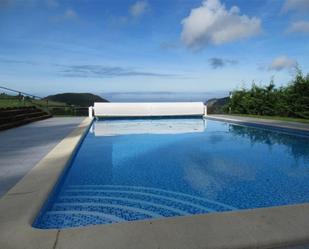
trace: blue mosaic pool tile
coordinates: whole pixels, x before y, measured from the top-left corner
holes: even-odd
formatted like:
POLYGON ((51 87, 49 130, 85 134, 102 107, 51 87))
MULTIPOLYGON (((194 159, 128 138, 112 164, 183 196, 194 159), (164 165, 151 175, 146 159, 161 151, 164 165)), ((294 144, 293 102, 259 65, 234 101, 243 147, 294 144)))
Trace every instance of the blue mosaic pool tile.
MULTIPOLYGON (((241 209, 265 207, 309 202, 309 174, 308 170, 309 160, 309 133, 291 133, 256 127, 251 127, 199 119, 168 119, 169 130, 154 134, 149 133, 123 134, 121 128, 137 125, 141 128, 150 121, 154 126, 157 120, 143 120, 115 120, 95 121, 80 147, 74 158, 36 219, 33 226, 44 229, 76 227, 97 224, 106 224, 130 221, 227 211, 241 209), (105 135, 105 129, 119 130, 121 134, 105 135), (104 129, 99 128, 104 121, 104 129), (178 131, 180 124, 185 125, 178 131)), ((163 119, 159 120, 158 126, 162 125, 163 119)))

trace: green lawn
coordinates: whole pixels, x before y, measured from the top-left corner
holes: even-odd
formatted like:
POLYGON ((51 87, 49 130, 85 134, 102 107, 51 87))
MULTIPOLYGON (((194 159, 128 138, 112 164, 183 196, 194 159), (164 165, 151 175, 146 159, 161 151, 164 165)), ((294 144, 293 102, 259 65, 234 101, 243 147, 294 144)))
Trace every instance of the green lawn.
MULTIPOLYGON (((14 107, 18 107, 29 106, 37 105, 45 107, 47 106, 47 101, 43 100, 24 100, 26 101, 19 100, 15 97, 9 98, 7 97, 3 98, 2 99, 0 95, 0 108, 14 107)), ((53 101, 48 101, 48 106, 57 107, 64 107, 69 106, 65 103, 53 101)))
POLYGON ((45 111, 50 113, 54 116, 85 116, 86 114, 82 112, 77 110, 73 107, 63 102, 53 101, 49 100, 48 103, 48 107, 47 105, 47 101, 45 100, 39 100, 29 99, 19 100, 18 97, 14 96, 6 95, 0 95, 0 108, 19 107, 35 106, 45 111))
POLYGON ((231 115, 236 116, 249 117, 263 119, 277 120, 282 121, 294 122, 307 123, 309 124, 309 119, 293 118, 287 117, 271 116, 252 115, 246 114, 228 114, 231 115))

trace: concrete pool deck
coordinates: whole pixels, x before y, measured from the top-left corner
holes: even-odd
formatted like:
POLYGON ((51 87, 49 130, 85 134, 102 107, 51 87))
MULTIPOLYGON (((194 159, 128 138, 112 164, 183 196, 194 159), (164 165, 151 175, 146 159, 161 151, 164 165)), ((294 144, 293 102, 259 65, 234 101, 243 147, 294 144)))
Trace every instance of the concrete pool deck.
MULTIPOLYGON (((70 161, 71 157, 84 135, 92 120, 87 118, 57 145, 20 181, 0 199, 0 248, 7 249, 86 249, 122 249, 126 248, 139 249, 155 248, 168 249, 203 249, 246 248, 288 248, 309 243, 309 204, 294 205, 210 214, 132 222, 107 225, 100 225, 60 230, 54 229, 47 230, 35 229, 31 225, 60 175, 70 161)), ((307 245, 295 248, 308 248, 307 245)))
POLYGON ((56 117, 36 122, 15 128, 3 131, 0 132, 0 179, 0 197, 8 191, 12 187, 32 168, 56 145, 76 127, 85 118, 79 117, 56 117))
POLYGON ((233 122, 247 124, 257 124, 265 126, 270 126, 285 129, 291 129, 301 131, 309 132, 309 123, 290 122, 286 121, 275 120, 258 118, 229 115, 208 115, 207 118, 212 119, 223 121, 233 122))

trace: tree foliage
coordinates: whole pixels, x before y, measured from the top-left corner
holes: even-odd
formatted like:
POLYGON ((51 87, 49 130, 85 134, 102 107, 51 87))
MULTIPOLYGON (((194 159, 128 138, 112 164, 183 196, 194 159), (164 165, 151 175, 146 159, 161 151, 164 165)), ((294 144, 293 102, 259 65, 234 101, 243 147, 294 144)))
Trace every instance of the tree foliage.
POLYGON ((236 90, 232 92, 232 96, 225 108, 226 112, 230 112, 236 114, 268 115, 273 116, 293 117, 302 118, 309 118, 309 74, 304 76, 300 70, 298 70, 296 75, 292 82, 286 86, 276 87, 272 79, 269 84, 265 86, 259 86, 253 83, 250 89, 246 89, 236 90))

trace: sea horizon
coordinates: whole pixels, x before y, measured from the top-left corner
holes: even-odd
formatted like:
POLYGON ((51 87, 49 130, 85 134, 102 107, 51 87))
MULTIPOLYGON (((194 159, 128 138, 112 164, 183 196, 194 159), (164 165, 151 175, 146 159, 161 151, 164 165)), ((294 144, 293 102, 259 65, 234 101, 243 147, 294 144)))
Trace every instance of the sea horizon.
POLYGON ((169 102, 175 102, 186 101, 190 102, 195 101, 200 101, 204 102, 210 99, 216 98, 220 98, 228 96, 228 91, 204 92, 169 92, 110 92, 97 94, 111 102, 164 102, 162 101, 169 102))

